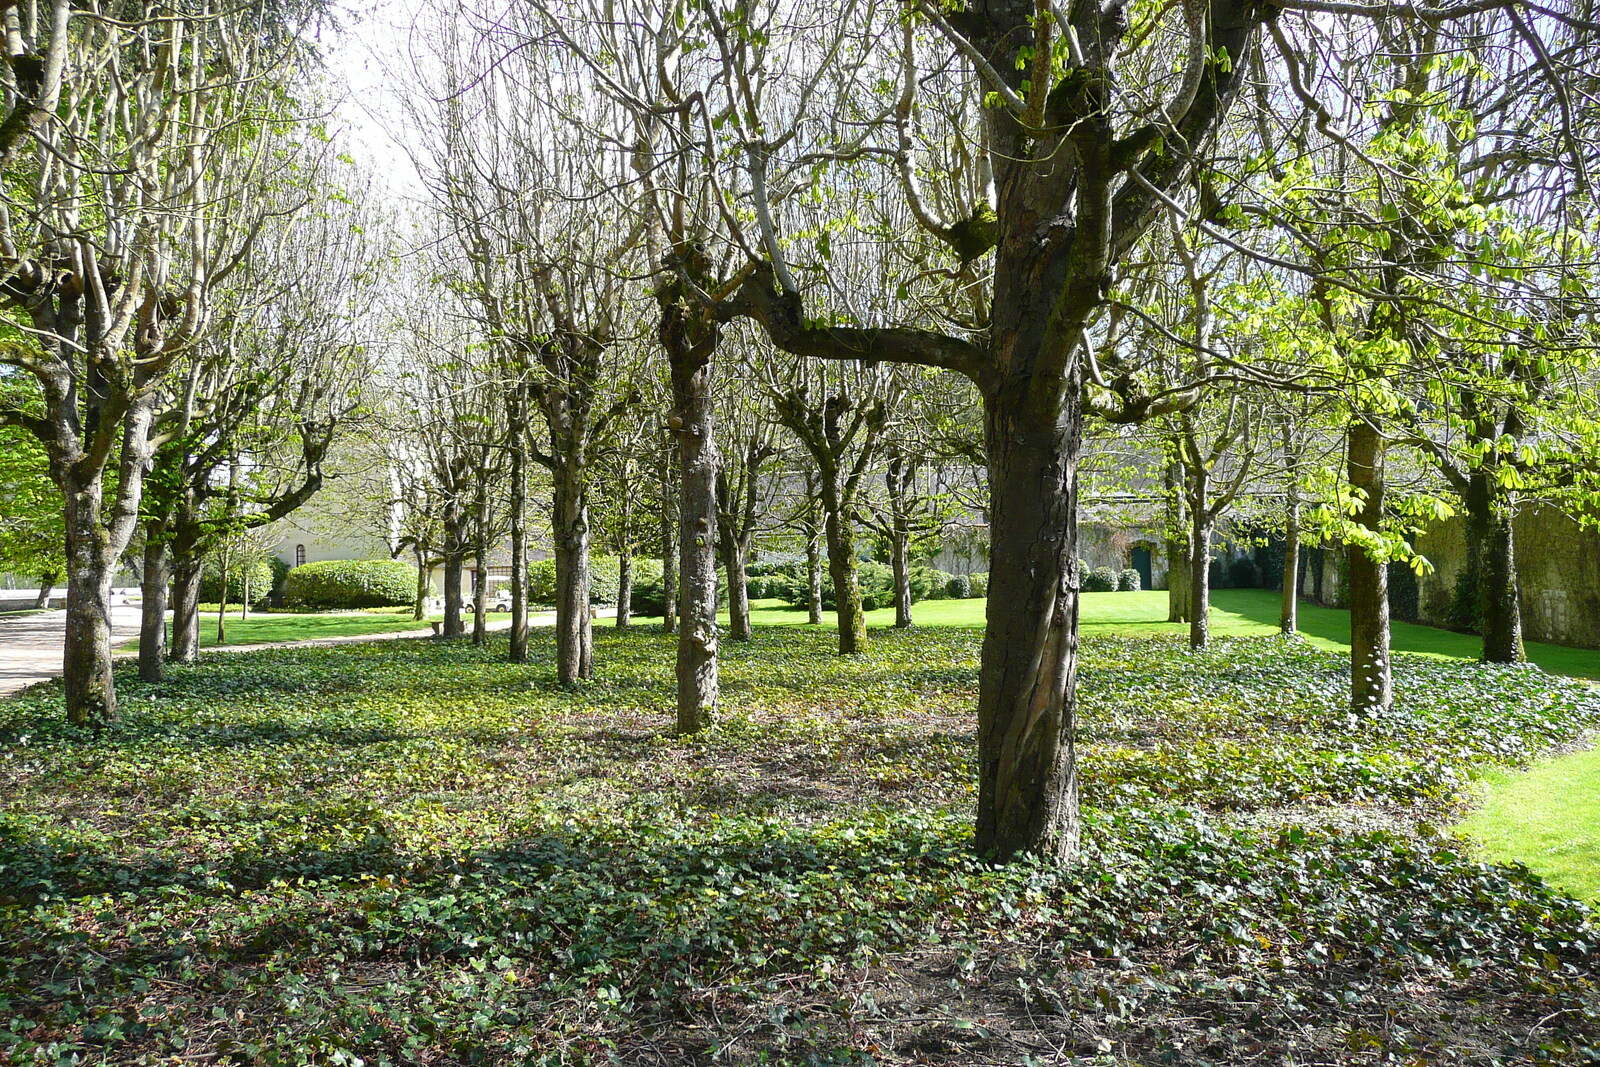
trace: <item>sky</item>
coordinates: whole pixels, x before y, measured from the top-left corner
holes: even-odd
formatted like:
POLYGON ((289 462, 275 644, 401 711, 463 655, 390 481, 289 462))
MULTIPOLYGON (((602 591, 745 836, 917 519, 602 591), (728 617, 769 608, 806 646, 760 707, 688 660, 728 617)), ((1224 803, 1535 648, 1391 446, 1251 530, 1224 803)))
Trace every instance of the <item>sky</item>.
POLYGON ((329 86, 338 103, 330 125, 386 192, 401 198, 421 198, 423 189, 407 152, 418 148, 404 120, 394 87, 403 83, 413 66, 408 37, 423 0, 368 0, 345 7, 342 31, 327 31, 321 42, 333 84, 329 86))

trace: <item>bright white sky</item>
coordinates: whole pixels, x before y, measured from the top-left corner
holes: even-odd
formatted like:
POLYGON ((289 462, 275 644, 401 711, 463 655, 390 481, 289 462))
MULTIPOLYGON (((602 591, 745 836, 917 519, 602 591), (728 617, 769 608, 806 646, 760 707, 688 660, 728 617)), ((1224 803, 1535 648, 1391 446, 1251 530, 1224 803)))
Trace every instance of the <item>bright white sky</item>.
POLYGON ((420 198, 422 189, 405 147, 411 134, 395 96, 393 87, 404 84, 413 66, 409 48, 409 33, 423 0, 366 0, 346 7, 344 32, 327 35, 320 41, 334 82, 329 91, 343 97, 329 126, 386 191, 399 198, 420 198))

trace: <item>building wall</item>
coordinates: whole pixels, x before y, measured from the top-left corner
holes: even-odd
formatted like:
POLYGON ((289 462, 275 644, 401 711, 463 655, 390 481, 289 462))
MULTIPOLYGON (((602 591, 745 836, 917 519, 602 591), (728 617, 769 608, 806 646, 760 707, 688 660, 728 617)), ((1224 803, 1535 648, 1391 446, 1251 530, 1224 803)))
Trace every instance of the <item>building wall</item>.
MULTIPOLYGON (((1524 510, 1514 521, 1524 635, 1530 640, 1589 648, 1600 648, 1600 531, 1585 527, 1566 514, 1548 507, 1534 507, 1524 510)), ((1432 625, 1443 625, 1448 617, 1457 579, 1467 557, 1464 522, 1459 516, 1434 525, 1416 540, 1416 549, 1435 566, 1435 573, 1419 578, 1421 619, 1432 625)))
POLYGON ((1096 523, 1082 523, 1079 527, 1078 555, 1091 569, 1106 568, 1119 572, 1133 566, 1133 553, 1136 548, 1145 548, 1150 552, 1151 566, 1151 589, 1166 589, 1169 563, 1166 557, 1165 543, 1159 531, 1153 528, 1119 526, 1096 523))
MULTIPOLYGON (((1097 523, 1080 523, 1078 529, 1078 556, 1091 568, 1109 568, 1118 572, 1133 566, 1133 550, 1142 547, 1151 553, 1152 589, 1166 588, 1168 568, 1164 543, 1157 529, 1097 523)), ((969 574, 988 570, 988 527, 973 527, 947 536, 940 553, 931 560, 932 567, 957 574, 969 574)))

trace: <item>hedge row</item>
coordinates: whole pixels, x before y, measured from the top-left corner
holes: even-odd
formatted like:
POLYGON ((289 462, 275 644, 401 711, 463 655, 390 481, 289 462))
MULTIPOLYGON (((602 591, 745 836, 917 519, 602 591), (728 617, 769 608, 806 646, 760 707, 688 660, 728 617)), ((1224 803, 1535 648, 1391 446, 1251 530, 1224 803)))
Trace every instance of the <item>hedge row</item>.
POLYGON ((291 607, 360 608, 403 605, 412 603, 416 594, 418 572, 414 566, 397 560, 331 560, 304 564, 289 571, 286 580, 286 602, 291 607))

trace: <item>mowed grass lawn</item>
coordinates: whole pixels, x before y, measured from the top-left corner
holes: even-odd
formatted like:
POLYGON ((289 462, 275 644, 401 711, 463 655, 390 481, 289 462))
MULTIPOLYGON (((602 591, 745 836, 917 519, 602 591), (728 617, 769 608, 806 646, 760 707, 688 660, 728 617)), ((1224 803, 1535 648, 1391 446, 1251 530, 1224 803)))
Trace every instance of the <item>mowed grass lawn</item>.
MULTIPOLYGON (((1082 594, 1079 627, 1085 635, 1132 637, 1187 634, 1187 624, 1167 622, 1167 593, 1163 590, 1082 594)), ((1256 589, 1224 589, 1212 592, 1211 634, 1216 638, 1269 636, 1278 632, 1279 593, 1256 589)), ((1482 654, 1480 637, 1400 621, 1392 624, 1392 650, 1455 659, 1477 660, 1482 654)), ((1303 603, 1299 607, 1300 632, 1314 647, 1330 651, 1349 651, 1350 627, 1348 611, 1303 603)), ((1600 651, 1529 642, 1529 659, 1550 673, 1600 680, 1600 651)), ((913 606, 913 621, 919 626, 984 626, 985 599, 924 601, 913 606)), ((805 625, 805 612, 778 600, 757 600, 752 605, 753 625, 805 625)), ((893 607, 866 613, 868 627, 893 627, 893 607)), ((824 613, 824 627, 834 626, 832 613, 824 613)), ((639 619, 641 623, 660 622, 656 619, 639 619)))
MULTIPOLYGON (((356 636, 425 630, 443 616, 435 614, 420 622, 411 618, 411 608, 391 608, 323 613, 276 612, 251 614, 241 620, 236 606, 230 610, 225 629, 227 646, 289 642, 322 638, 356 636)), ((201 648, 217 647, 216 605, 202 607, 200 626, 201 648)), ((509 614, 490 613, 490 622, 509 619, 509 614)), ((139 642, 136 638, 122 647, 127 650, 137 650, 139 642)), ((470 631, 471 616, 469 611, 466 620, 470 631)))
POLYGON ((1486 779, 1482 806, 1457 827, 1480 845, 1483 854, 1494 861, 1520 861, 1551 883, 1592 904, 1600 904, 1600 750, 1590 749, 1541 763, 1520 774, 1495 772, 1486 779))

